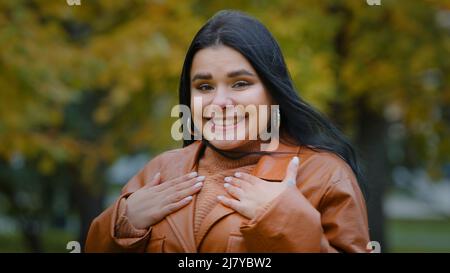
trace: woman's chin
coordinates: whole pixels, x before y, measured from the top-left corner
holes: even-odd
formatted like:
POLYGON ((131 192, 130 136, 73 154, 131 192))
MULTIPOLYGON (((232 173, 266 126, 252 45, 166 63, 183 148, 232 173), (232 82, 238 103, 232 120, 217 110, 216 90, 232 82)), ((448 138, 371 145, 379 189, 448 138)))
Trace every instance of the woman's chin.
POLYGON ((211 140, 208 142, 217 148, 223 150, 229 150, 238 149, 238 148, 243 146, 248 143, 249 140, 211 140))

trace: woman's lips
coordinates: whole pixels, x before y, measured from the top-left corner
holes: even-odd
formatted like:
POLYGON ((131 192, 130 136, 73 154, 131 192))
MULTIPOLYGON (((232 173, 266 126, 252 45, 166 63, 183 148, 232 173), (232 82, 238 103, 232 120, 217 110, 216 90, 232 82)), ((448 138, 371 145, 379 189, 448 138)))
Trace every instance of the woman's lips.
POLYGON ((215 122, 214 119, 211 119, 212 124, 212 128, 218 130, 226 131, 227 130, 232 130, 238 126, 242 121, 245 121, 245 117, 241 117, 237 122, 233 121, 236 119, 233 119, 235 118, 218 121, 215 122))

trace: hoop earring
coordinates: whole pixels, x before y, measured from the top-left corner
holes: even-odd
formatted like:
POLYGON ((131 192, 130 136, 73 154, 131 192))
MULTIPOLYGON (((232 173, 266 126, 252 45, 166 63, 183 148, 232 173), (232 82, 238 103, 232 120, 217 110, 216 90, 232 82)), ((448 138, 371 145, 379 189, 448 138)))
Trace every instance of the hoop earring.
POLYGON ((189 134, 193 135, 191 125, 191 119, 189 116, 187 119, 187 124, 186 124, 188 132, 189 132, 189 134))
POLYGON ((281 117, 279 107, 276 112, 277 123, 276 127, 277 125, 277 129, 278 131, 280 127, 281 117))

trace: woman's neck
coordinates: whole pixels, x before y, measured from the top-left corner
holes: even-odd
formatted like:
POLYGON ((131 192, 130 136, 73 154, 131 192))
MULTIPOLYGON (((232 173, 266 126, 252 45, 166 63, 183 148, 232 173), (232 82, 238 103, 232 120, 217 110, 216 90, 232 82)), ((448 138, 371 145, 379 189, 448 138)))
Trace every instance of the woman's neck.
POLYGON ((262 155, 255 152, 260 152, 260 148, 261 142, 257 140, 253 140, 255 141, 250 141, 244 145, 230 151, 224 150, 217 151, 213 148, 208 145, 206 145, 202 158, 202 163, 201 161, 203 167, 208 166, 209 169, 219 170, 236 168, 248 165, 256 164, 262 155), (232 158, 238 156, 240 158, 232 158))

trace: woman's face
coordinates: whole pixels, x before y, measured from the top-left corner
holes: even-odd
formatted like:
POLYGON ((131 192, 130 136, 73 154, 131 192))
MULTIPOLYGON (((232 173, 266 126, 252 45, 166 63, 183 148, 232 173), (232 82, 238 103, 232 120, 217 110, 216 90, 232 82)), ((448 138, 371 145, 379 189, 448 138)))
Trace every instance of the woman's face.
POLYGON ((272 99, 252 66, 245 57, 235 50, 226 46, 215 46, 199 50, 194 56, 190 74, 191 82, 191 108, 195 127, 202 130, 204 138, 219 149, 230 150, 244 146, 254 139, 254 135, 266 130, 270 116, 270 107, 272 99), (267 114, 258 114, 259 106, 267 106, 267 114), (240 106, 234 111, 225 111, 227 106, 240 106), (256 109, 256 111, 242 111, 245 109, 256 109), (218 109, 223 110, 218 113, 218 109))

